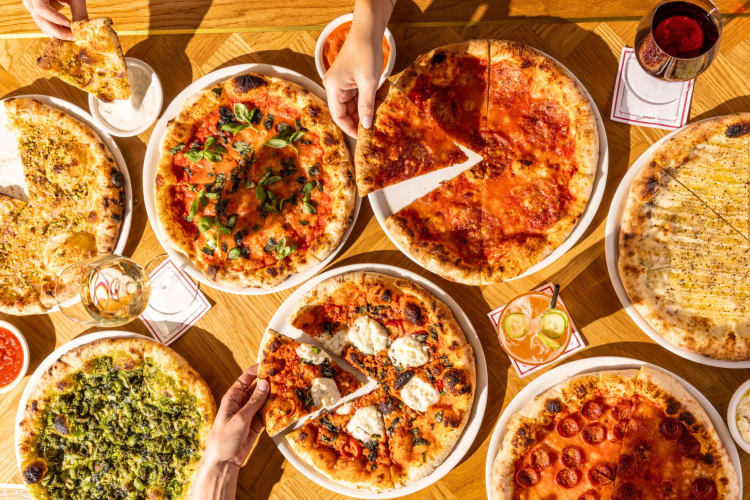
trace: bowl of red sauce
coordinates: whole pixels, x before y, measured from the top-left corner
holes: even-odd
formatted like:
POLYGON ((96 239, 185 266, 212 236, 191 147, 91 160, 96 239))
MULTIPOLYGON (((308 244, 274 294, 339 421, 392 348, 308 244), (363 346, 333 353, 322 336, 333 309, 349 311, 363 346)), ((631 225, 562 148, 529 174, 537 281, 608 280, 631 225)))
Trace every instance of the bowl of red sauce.
MULTIPOLYGON (((323 79, 326 73, 339 53, 347 37, 352 25, 353 14, 346 14, 336 18, 326 26, 317 39, 315 54, 315 59, 316 67, 321 79, 323 79)), ((396 54, 395 38, 387 27, 381 41, 382 45, 383 61, 383 70, 380 80, 380 85, 389 76, 392 71, 395 64, 396 54)))
POLYGON ((0 321, 0 393, 4 393, 13 389, 23 378, 28 370, 29 362, 29 350, 28 345, 24 337, 16 327, 5 321, 0 321))

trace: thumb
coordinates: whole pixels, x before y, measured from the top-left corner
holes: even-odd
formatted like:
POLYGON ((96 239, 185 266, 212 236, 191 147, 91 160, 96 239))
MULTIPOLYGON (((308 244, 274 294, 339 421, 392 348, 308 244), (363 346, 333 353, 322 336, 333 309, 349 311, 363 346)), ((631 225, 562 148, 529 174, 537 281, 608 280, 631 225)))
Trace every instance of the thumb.
POLYGON ((372 126, 373 119, 375 95, 377 88, 377 81, 369 79, 358 82, 358 113, 361 125, 368 130, 372 126))
POLYGON ((261 407, 267 398, 270 387, 268 381, 264 379, 259 379, 253 392, 249 399, 240 410, 237 411, 237 415, 239 415, 242 420, 249 422, 261 407))

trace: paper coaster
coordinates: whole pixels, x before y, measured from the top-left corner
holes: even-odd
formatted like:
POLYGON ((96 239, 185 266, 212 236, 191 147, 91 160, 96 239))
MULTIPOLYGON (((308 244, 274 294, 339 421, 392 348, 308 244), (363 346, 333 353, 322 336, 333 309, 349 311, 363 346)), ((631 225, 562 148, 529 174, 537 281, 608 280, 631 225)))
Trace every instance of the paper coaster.
POLYGON ((610 118, 615 121, 654 128, 675 129, 682 127, 687 122, 694 84, 694 80, 683 82, 667 82, 659 80, 643 70, 638 62, 633 49, 625 47, 622 51, 618 69, 618 75, 615 84, 610 118), (637 95, 633 90, 633 86, 639 91, 637 95))
POLYGON ((182 270, 177 267, 171 260, 167 259, 149 275, 151 282, 151 296, 149 300, 149 304, 140 317, 155 339, 168 346, 193 326, 212 306, 203 294, 182 270))
MULTIPOLYGON (((572 331, 570 340, 567 347, 561 356, 549 363, 538 365, 529 365, 519 362, 508 356, 518 376, 522 378, 547 367, 585 348, 585 343, 582 337, 578 331, 571 317, 570 319, 572 331)), ((494 331, 497 331, 498 320, 505 305, 503 305, 487 314, 493 326, 494 331)), ((554 287, 554 283, 548 283, 535 289, 535 291, 552 294, 554 287)), ((557 301, 564 305, 563 299, 559 296, 557 301)))

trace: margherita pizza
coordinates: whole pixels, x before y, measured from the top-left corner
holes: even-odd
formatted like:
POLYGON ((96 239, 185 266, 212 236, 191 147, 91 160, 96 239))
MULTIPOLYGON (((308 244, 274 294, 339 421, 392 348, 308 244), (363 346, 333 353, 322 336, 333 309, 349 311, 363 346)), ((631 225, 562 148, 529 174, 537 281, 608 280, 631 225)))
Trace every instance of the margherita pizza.
POLYGON ((170 122, 161 144, 161 156, 156 177, 156 203, 159 222, 170 243, 187 257, 215 282, 242 287, 273 287, 291 275, 308 269, 327 257, 337 245, 351 221, 355 198, 354 173, 341 132, 334 124, 324 102, 299 85, 270 76, 243 74, 203 90, 187 103, 177 117, 170 122))
POLYGON ((739 488, 737 474, 712 423, 701 406, 679 382, 663 372, 644 367, 639 370, 609 371, 580 375, 555 386, 537 397, 510 420, 499 452, 493 462, 491 500, 553 498, 633 500, 651 498, 708 499, 739 500, 739 488))
POLYGON ((750 360, 750 196, 750 114, 743 113, 706 120, 687 126, 660 146, 632 184, 622 221, 620 236, 619 271, 624 287, 638 312, 668 341, 680 347, 718 359, 750 360))
POLYGON ((407 280, 369 272, 358 272, 336 276, 320 283, 305 295, 290 322, 379 384, 377 390, 310 421, 287 436, 291 445, 303 459, 334 480, 373 490, 383 490, 402 485, 428 475, 446 458, 459 438, 468 419, 474 399, 475 371, 473 351, 448 307, 421 287, 407 280))
POLYGON ((216 412, 214 399, 206 383, 182 358, 170 349, 154 341, 128 338, 99 340, 74 349, 65 354, 45 372, 31 394, 20 423, 20 463, 22 476, 34 498, 122 498, 130 492, 138 492, 143 498, 186 499, 194 476, 197 471, 216 412))
POLYGON ((6 166, 23 170, 28 202, 0 196, 0 311, 11 314, 33 314, 45 312, 62 300, 67 300, 78 291, 76 287, 61 287, 62 293, 56 293, 58 274, 68 266, 114 250, 124 212, 124 178, 108 148, 94 131, 65 112, 32 99, 13 98, 3 101, 4 126, 16 137, 19 164, 6 166))
MULTIPOLYGON (((589 199, 598 162, 599 138, 591 104, 577 81, 556 61, 521 43, 490 40, 472 40, 438 48, 420 57, 406 70, 397 83, 414 105, 426 114, 452 139, 482 155, 483 161, 457 177, 444 182, 432 192, 416 200, 388 218, 384 225, 400 246, 426 268, 446 278, 469 284, 492 284, 517 276, 547 256, 564 241, 578 220, 589 199)), ((407 149, 412 142, 403 136, 401 149, 407 149)), ((380 134, 377 121, 369 135, 380 134)), ((357 171, 366 167, 358 156, 357 171)))
POLYGON ((261 359, 258 377, 269 380, 270 388, 269 395, 262 409, 262 413, 268 435, 273 436, 297 420, 321 408, 335 405, 339 400, 358 389, 362 384, 355 376, 339 367, 337 363, 320 348, 316 346, 295 341, 270 329, 261 348, 261 359))

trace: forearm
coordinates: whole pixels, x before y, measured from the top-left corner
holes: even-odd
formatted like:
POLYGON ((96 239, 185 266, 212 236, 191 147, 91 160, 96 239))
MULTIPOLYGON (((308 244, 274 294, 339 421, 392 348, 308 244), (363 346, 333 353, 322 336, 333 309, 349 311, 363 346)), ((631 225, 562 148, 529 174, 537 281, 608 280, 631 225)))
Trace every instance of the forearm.
POLYGON ((224 462, 218 463, 202 464, 195 482, 192 488, 192 500, 234 500, 236 497, 236 489, 240 466, 230 463, 224 462))
POLYGON ((379 42, 383 34, 392 13, 396 0, 355 0, 352 27, 350 32, 350 36, 367 38, 375 42, 379 42))

